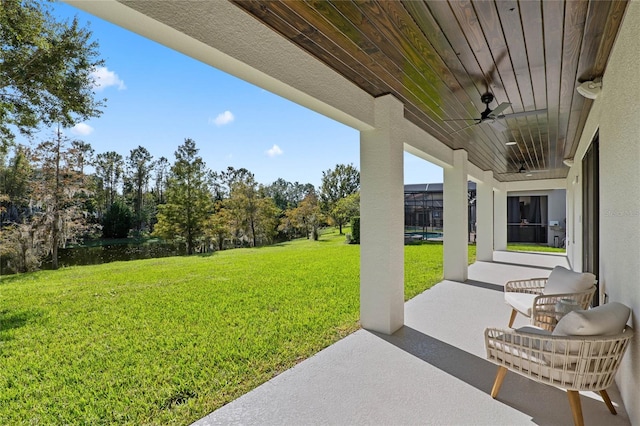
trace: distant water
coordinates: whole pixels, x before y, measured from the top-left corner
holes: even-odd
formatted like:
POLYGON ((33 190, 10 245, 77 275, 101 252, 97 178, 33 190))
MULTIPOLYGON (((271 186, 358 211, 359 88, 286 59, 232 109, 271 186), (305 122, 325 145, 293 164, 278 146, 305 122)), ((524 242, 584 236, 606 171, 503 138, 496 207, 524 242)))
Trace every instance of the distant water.
MULTIPOLYGON (((182 245, 177 245, 153 240, 145 242, 125 243, 120 242, 108 243, 96 246, 82 246, 67 248, 60 248, 59 251, 58 261, 59 267, 81 265, 90 265, 107 263, 117 261, 121 261, 156 258, 186 255, 186 248, 182 245)), ((16 273, 6 265, 6 259, 0 259, 0 274, 4 275, 16 273)), ((51 260, 49 259, 41 265, 40 269, 51 269, 51 260)))

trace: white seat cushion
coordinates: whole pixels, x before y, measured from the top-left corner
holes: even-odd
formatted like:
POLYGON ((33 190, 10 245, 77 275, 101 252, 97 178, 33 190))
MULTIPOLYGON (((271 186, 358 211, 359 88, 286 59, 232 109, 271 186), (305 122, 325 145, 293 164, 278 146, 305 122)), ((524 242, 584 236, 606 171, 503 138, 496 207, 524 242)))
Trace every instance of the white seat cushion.
POLYGON ((595 284, 595 275, 588 273, 581 273, 572 271, 561 266, 556 266, 549 276, 543 292, 545 294, 556 294, 580 292, 590 289, 595 284))
POLYGON ((552 332, 537 326, 527 325, 529 326, 524 326, 517 329, 516 328, 516 332, 520 333, 524 333, 540 335, 540 336, 545 337, 552 335, 552 332))
POLYGON ((488 358, 499 362, 508 364, 510 369, 524 372, 535 380, 541 380, 546 382, 553 381, 559 384, 570 385, 575 379, 575 360, 569 360, 564 367, 565 357, 554 358, 545 348, 541 348, 536 339, 536 335, 543 338, 550 336, 552 332, 533 326, 525 326, 517 329, 515 334, 497 336, 488 346, 488 358), (566 368, 553 368, 559 366, 566 368))
POLYGON ((537 295, 533 294, 526 293, 506 292, 505 294, 504 292, 505 302, 510 305, 515 309, 527 317, 530 317, 532 313, 532 308, 534 300, 537 295))

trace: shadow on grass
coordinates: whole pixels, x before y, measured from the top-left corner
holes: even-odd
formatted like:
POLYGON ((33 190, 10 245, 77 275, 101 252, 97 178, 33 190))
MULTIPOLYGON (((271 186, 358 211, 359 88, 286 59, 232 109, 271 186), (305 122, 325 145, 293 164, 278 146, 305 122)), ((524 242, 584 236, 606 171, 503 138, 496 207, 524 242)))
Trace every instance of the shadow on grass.
POLYGON ((423 240, 419 240, 417 241, 412 241, 405 244, 405 245, 410 246, 433 245, 438 245, 442 246, 443 245, 443 241, 437 241, 423 240))
POLYGON ((29 273, 29 272, 25 273, 18 273, 14 274, 0 275, 0 286, 5 285, 11 284, 15 281, 17 281, 22 280, 24 275, 27 274, 32 274, 33 272, 29 273))
POLYGON ((217 251, 212 252, 200 253, 195 254, 195 256, 203 258, 212 257, 214 256, 217 251))
POLYGON ((0 341, 6 341, 11 340, 7 332, 24 326, 31 320, 41 316, 41 313, 36 311, 27 311, 13 312, 6 310, 0 310, 0 341))
MULTIPOLYGON (((327 239, 323 239, 321 236, 319 240, 316 240, 316 242, 324 244, 325 243, 333 242, 334 241, 327 239)), ((346 244, 346 236, 345 239, 344 243, 346 244)))

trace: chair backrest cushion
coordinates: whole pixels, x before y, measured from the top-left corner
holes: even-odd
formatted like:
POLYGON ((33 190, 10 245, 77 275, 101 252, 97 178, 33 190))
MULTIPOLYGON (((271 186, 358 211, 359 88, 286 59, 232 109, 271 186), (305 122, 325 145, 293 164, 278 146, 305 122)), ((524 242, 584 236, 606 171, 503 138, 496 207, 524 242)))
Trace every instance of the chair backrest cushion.
POLYGON ((579 310, 570 312, 561 318, 553 331, 552 335, 571 336, 585 336, 608 335, 614 335, 622 332, 628 320, 631 310, 626 306, 616 301, 587 310, 579 310))
POLYGON ((552 294, 571 293, 586 291, 594 285, 595 281, 595 275, 588 273, 581 273, 572 271, 561 266, 556 266, 549 276, 544 288, 543 293, 548 295, 552 294))

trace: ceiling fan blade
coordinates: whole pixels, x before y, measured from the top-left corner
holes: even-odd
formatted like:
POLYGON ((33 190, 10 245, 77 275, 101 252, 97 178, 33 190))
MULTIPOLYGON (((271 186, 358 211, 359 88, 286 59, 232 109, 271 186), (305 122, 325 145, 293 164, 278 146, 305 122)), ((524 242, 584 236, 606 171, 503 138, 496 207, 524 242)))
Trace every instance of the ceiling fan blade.
POLYGON ((536 173, 548 172, 551 170, 513 170, 515 171, 510 171, 502 173, 495 173, 498 175, 522 175, 522 174, 526 175, 536 173))
POLYGON ((541 110, 525 111, 509 114, 500 115, 495 118, 499 119, 504 119, 517 118, 531 115, 546 114, 548 110, 544 109, 539 109, 541 110))
POLYGON ((496 130, 500 132, 502 132, 508 129, 508 127, 506 126, 501 122, 497 120, 491 120, 493 121, 488 121, 488 124, 496 130))
POLYGON ((459 121, 472 121, 477 122, 478 120, 479 119, 471 118, 464 119, 460 118, 462 119, 445 119, 441 120, 444 122, 459 121))
POLYGON ((504 111, 511 106, 511 104, 507 102, 504 102, 500 104, 491 112, 491 116, 496 117, 500 116, 502 113, 504 111))
POLYGON ((451 135, 459 132, 469 128, 478 124, 479 124, 476 119, 476 122, 463 127, 459 129, 449 133, 449 135, 451 135))

